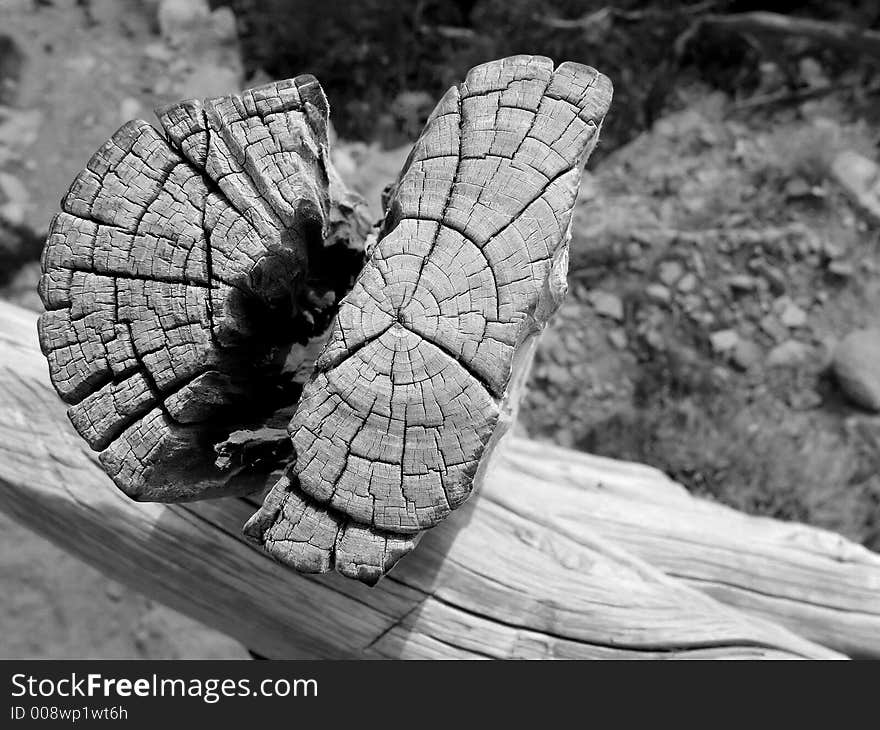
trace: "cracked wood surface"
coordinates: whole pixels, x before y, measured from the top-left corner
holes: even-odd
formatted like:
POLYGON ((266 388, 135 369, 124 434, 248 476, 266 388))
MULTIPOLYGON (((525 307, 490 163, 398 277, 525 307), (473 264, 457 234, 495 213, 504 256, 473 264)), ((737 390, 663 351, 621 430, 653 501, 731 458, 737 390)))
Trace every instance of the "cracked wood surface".
POLYGON ((671 483, 654 469, 517 441, 487 474, 482 494, 423 537, 420 548, 373 589, 335 575, 304 575, 278 563, 246 541, 237 529, 254 503, 234 498, 180 504, 134 503, 115 488, 64 417, 64 407, 55 397, 35 336, 35 315, 0 301, 0 509, 124 583, 232 635, 257 652, 275 658, 394 657, 417 658, 762 658, 831 657, 838 656, 768 621, 724 605, 630 554, 593 530, 594 524, 614 524, 619 537, 641 533, 637 519, 627 524, 625 517, 643 512, 651 528, 641 550, 657 564, 675 563, 677 575, 741 587, 747 600, 750 586, 771 593, 780 585, 782 607, 769 602, 761 608, 809 627, 810 595, 825 602, 824 620, 843 636, 850 628, 850 613, 878 625, 877 599, 880 569, 864 550, 843 541, 831 551, 827 539, 809 539, 815 529, 745 516, 682 494, 676 486, 668 500, 671 510, 686 515, 685 500, 690 500, 708 529, 701 533, 671 518, 664 534, 661 506, 671 483), (606 520, 606 493, 630 503, 606 520), (740 542, 750 547, 744 556, 738 552, 740 542), (796 528, 803 538, 788 539, 796 528))
POLYGON ((48 311, 40 318, 40 338, 55 389, 70 406, 69 418, 119 487, 135 499, 167 501, 195 499, 263 487, 258 467, 237 483, 214 466, 214 446, 233 429, 266 416, 282 402, 294 402, 298 390, 283 373, 291 346, 324 333, 337 298, 347 291, 363 260, 358 252, 367 229, 356 199, 341 186, 329 164, 327 145, 328 105, 316 79, 303 76, 225 97, 176 103, 157 111, 161 132, 141 120, 126 123, 91 159, 73 183, 51 225, 42 261, 41 297, 48 311))
POLYGON ((279 559, 305 572, 336 571, 372 584, 415 544, 421 531, 433 527, 465 502, 503 429, 504 411, 516 406, 511 384, 529 366, 531 345, 564 295, 570 218, 585 161, 594 146, 612 94, 610 81, 591 67, 531 56, 514 56, 471 69, 464 82, 450 89, 435 108, 391 192, 380 238, 351 292, 343 299, 311 381, 307 384, 290 425, 296 460, 246 527, 246 533, 279 559))
POLYGON ((724 505, 691 496, 686 489, 655 468, 592 455, 518 437, 505 451, 503 468, 510 474, 497 499, 511 510, 570 535, 589 530, 724 603, 780 623, 807 638, 852 656, 880 658, 880 555, 833 532, 797 523, 744 514, 724 505), (542 499, 546 483, 559 487, 559 499, 542 499))

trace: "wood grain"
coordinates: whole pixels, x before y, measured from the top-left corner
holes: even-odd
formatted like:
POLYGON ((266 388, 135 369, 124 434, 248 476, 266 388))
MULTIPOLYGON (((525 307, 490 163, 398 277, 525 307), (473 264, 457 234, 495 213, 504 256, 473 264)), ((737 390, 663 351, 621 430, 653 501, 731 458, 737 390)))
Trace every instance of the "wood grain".
POLYGON ((565 290, 569 224, 583 169, 611 100, 611 81, 590 67, 533 56, 514 56, 478 66, 445 94, 429 118, 392 191, 379 241, 351 292, 343 299, 313 377, 305 388, 290 425, 296 460, 248 525, 245 532, 277 558, 300 570, 319 572, 334 570, 373 584, 415 545, 419 532, 434 526, 463 504, 473 490, 478 469, 500 438, 499 419, 510 403, 515 375, 528 367, 530 344, 555 310, 565 290))
POLYGON ((722 602, 775 621, 812 640, 852 656, 880 658, 880 555, 833 532, 797 523, 747 515, 720 504, 691 496, 686 489, 652 467, 599 457, 517 437, 506 450, 501 468, 505 470, 504 488, 488 497, 570 535, 589 530, 722 602), (540 497, 548 483, 559 488, 557 500, 545 500, 540 497))
MULTIPOLYGON (((514 493, 522 474, 521 462, 488 473, 483 493, 425 535, 419 548, 373 589, 335 575, 305 576, 276 562, 241 538, 238 528, 253 507, 239 498, 181 504, 135 503, 116 490, 64 417, 36 343, 34 314, 0 302, 0 509, 121 581, 234 636, 259 653, 272 657, 541 658, 777 658, 837 656, 777 625, 726 606, 649 565, 594 532, 580 510, 590 504, 601 520, 601 503, 586 498, 604 491, 558 466, 566 482, 528 480, 514 493)), ((723 535, 725 510, 698 543, 673 520, 665 539, 653 539, 652 560, 661 560, 663 552, 677 560, 688 544, 696 557, 714 543, 723 559, 680 560, 683 575, 691 563, 705 576, 714 565, 716 581, 745 586, 758 579, 768 586, 785 585, 783 600, 797 604, 797 587, 809 586, 840 598, 826 601, 826 621, 848 630, 843 618, 851 606, 876 622, 876 563, 841 559, 861 552, 843 542, 830 554, 825 539, 791 541, 782 559, 771 529, 753 543, 747 560, 726 553, 731 540, 723 535), (856 598, 858 580, 866 580, 862 598, 856 598)), ((648 505, 653 487, 678 493, 648 468, 600 459, 595 466, 620 500, 629 495, 631 512, 648 505)), ((743 516, 738 531, 744 543, 760 521, 743 516)), ((662 499, 683 511, 684 496, 662 499)))
POLYGON ((258 421, 283 403, 294 403, 302 388, 285 375, 291 346, 323 335, 337 304, 362 266, 361 248, 367 228, 350 195, 336 181, 327 156, 328 104, 315 78, 304 76, 225 97, 176 103, 157 111, 161 132, 143 121, 128 122, 92 157, 72 185, 51 225, 43 256, 40 292, 47 311, 40 319, 40 337, 55 388, 68 404, 72 424, 100 457, 117 486, 135 499, 169 501, 203 498, 262 487, 264 481, 257 472, 236 483, 232 478, 242 471, 216 469, 214 447, 234 429, 258 421))

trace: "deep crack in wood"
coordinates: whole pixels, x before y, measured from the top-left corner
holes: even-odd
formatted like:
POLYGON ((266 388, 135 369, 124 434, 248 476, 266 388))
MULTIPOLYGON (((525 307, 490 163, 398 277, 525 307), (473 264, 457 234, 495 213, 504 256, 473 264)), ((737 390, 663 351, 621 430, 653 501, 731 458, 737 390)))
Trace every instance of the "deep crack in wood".
POLYGON ((39 319, 40 340, 56 390, 70 406, 69 415, 78 432, 100 455, 101 464, 123 491, 139 500, 179 501, 250 491, 264 486, 267 474, 290 459, 290 447, 261 451, 256 463, 229 456, 229 434, 252 426, 257 434, 274 412, 294 404, 302 386, 292 374, 309 356, 307 347, 293 348, 323 337, 338 302, 363 264, 363 241, 369 229, 364 205, 340 184, 328 160, 328 104, 315 78, 303 76, 225 97, 176 103, 157 111, 162 133, 143 121, 128 122, 91 159, 73 183, 51 227, 42 260, 41 296, 48 311, 39 319))
POLYGON ((555 69, 548 57, 516 56, 479 66, 444 96, 430 117, 388 199, 388 209, 379 240, 351 292, 342 301, 314 375, 306 385, 290 425, 296 458, 244 531, 277 558, 303 572, 334 571, 373 584, 414 546, 421 532, 436 525, 466 500, 487 467, 491 451, 511 420, 536 339, 564 294, 570 220, 584 164, 595 143, 613 91, 608 79, 590 67, 566 62, 555 69))

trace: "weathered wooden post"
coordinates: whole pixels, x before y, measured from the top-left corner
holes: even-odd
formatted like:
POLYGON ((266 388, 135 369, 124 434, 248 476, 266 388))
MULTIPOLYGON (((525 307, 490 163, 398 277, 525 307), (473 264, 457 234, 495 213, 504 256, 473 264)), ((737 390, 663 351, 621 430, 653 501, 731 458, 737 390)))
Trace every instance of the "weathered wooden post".
POLYGON ((66 196, 45 250, 40 338, 55 388, 70 405, 70 421, 98 457, 71 434, 37 351, 30 314, 0 305, 0 507, 119 579, 231 634, 268 657, 833 657, 833 653, 759 615, 848 653, 880 653, 880 558, 823 531, 748 517, 689 497, 655 470, 517 442, 507 450, 494 448, 512 418, 536 337, 564 292, 568 224, 580 174, 610 100, 610 83, 589 67, 522 55, 478 67, 440 101, 394 187, 377 239, 362 253, 368 228, 358 201, 337 180, 327 157, 327 103, 316 81, 307 76, 219 99, 176 104, 158 112, 164 135, 142 122, 129 123, 94 156, 66 196))
MULTIPOLYGON (((268 467, 292 461, 244 532, 275 556, 304 572, 338 572, 373 584, 430 529, 466 500, 514 411, 536 338, 564 295, 569 227, 582 171, 611 100, 611 82, 592 68, 538 57, 517 56, 479 66, 439 101, 394 187, 376 244, 350 292, 357 256, 344 259, 328 241, 331 212, 337 204, 328 150, 328 104, 312 76, 268 85, 236 96, 174 104, 157 112, 165 137, 143 121, 126 124, 92 159, 73 184, 49 232, 40 291, 48 310, 40 319, 40 338, 58 394, 71 403, 70 418, 121 490, 139 500, 180 501, 255 490, 268 467), (277 422, 295 405, 290 430, 294 454, 283 434, 255 452, 261 459, 240 459, 232 475, 219 474, 215 453, 234 431, 277 422), (334 311, 326 344, 302 393, 288 373, 308 368, 308 348, 300 349, 292 365, 286 361, 293 345, 321 338, 334 311)), ((364 231, 355 219, 342 243, 358 251, 364 231)))
POLYGON ((245 529, 273 555, 299 569, 321 572, 332 570, 373 583, 415 544, 420 532, 434 526, 463 504, 486 470, 491 453, 512 418, 531 359, 534 341, 565 294, 570 220, 582 172, 611 99, 611 82, 593 69, 568 62, 555 69, 549 58, 518 56, 476 67, 462 84, 449 90, 431 115, 389 197, 388 209, 376 246, 350 294, 342 302, 327 342, 290 425, 297 461, 245 529))
POLYGON ((44 254, 40 292, 47 311, 40 319, 40 339, 56 390, 70 406, 70 419, 120 489, 137 500, 177 501, 248 492, 261 487, 266 473, 291 452, 259 453, 244 464, 228 458, 217 467, 215 448, 238 429, 274 424, 272 417, 294 404, 299 393, 295 371, 305 363, 310 370, 309 342, 322 336, 339 298, 362 265, 362 245, 367 228, 356 200, 335 180, 327 150, 328 106, 316 80, 305 77, 218 99, 182 102, 157 111, 163 134, 145 122, 128 122, 96 153, 75 180, 51 226, 44 254))

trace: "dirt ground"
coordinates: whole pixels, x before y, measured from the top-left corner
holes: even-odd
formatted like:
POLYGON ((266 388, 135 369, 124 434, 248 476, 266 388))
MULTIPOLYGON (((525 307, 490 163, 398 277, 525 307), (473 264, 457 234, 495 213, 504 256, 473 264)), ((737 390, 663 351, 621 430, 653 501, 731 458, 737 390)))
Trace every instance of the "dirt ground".
MULTIPOLYGON (((852 199, 835 175, 834 162, 843 151, 878 159, 878 92, 860 94, 838 82, 829 90, 823 56, 803 53, 786 73, 811 92, 793 102, 752 107, 699 81, 676 91, 673 106, 628 144, 602 152, 585 179, 573 228, 569 297, 541 343, 521 424, 532 436, 614 457, 642 461, 660 467, 692 491, 748 511, 818 524, 880 551, 880 417, 844 397, 830 366, 842 338, 858 328, 880 327, 880 222, 852 199)), ((0 295, 37 310, 35 250, 69 183, 95 149, 123 122, 136 117, 150 119, 152 107, 182 98, 212 96, 263 80, 258 72, 246 79, 231 15, 222 9, 191 24, 158 21, 155 2, 0 0, 0 168, 0 295)), ((0 515, 0 657, 243 657, 244 647, 126 589, 0 515)), ((367 198, 378 218, 381 188, 396 175, 408 149, 340 141, 333 154, 340 173, 367 198)), ((785 92, 785 73, 765 62, 755 97, 785 92)))
POLYGON ((711 93, 681 112, 668 115, 641 136, 603 159, 582 191, 572 246, 570 295, 542 343, 522 417, 530 433, 598 454, 645 462, 661 468, 692 491, 750 512, 816 524, 839 532, 874 549, 880 549, 880 419, 844 398, 829 367, 841 340, 854 329, 880 327, 880 237, 876 223, 848 199, 829 171, 837 147, 874 154, 872 131, 835 98, 747 119, 730 115, 730 99, 711 93))
POLYGON ((0 514, 0 573, 3 577, 0 595, 0 654, 3 658, 155 658, 205 659, 248 658, 247 652, 239 643, 182 615, 129 590, 0 514))

